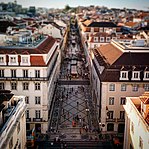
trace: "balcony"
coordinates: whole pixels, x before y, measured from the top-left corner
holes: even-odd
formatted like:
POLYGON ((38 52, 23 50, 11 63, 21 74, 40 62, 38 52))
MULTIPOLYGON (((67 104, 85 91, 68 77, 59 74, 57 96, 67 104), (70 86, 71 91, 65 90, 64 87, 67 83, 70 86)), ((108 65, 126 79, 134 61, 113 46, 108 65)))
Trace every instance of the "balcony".
POLYGON ((33 118, 33 121, 36 122, 42 122, 42 118, 33 118))
POLYGON ((26 122, 31 122, 31 118, 26 118, 26 122))
POLYGON ((117 122, 125 122, 125 119, 119 118, 117 118, 117 122))
POLYGON ((106 122, 115 122, 116 120, 116 118, 111 119, 113 118, 106 118, 106 122))
POLYGON ((38 77, 40 78, 32 77, 25 77, 27 78, 23 77, 0 77, 0 80, 3 81, 47 81, 48 79, 48 77, 38 77))

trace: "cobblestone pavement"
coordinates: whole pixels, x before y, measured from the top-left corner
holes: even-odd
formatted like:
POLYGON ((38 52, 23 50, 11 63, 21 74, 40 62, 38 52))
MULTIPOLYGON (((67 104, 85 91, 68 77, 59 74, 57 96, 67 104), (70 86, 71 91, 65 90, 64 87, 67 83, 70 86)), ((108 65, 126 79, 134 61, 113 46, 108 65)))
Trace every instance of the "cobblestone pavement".
MULTIPOLYGON (((49 133, 48 131, 49 137, 49 141, 60 140, 67 141, 67 143, 75 140, 76 142, 79 141, 85 141, 89 143, 90 144, 86 144, 86 147, 90 145, 91 146, 94 144, 95 146, 97 145, 99 147, 90 147, 93 149, 102 147, 103 142, 99 142, 93 143, 90 141, 94 141, 98 140, 98 126, 95 108, 94 107, 92 101, 91 91, 89 83, 89 70, 88 70, 84 56, 84 51, 80 47, 79 42, 75 43, 72 42, 75 38, 78 42, 78 36, 76 32, 75 35, 70 32, 68 39, 68 45, 64 52, 65 52, 65 56, 62 65, 61 69, 54 99, 53 98, 54 103, 51 121, 50 120, 49 133)), ((110 149, 110 146, 108 146, 108 149, 110 149)))
POLYGON ((87 135, 90 134, 91 134, 95 136, 95 132, 93 132, 95 129, 93 124, 92 123, 91 115, 90 113, 90 109, 88 101, 89 95, 84 92, 87 90, 88 90, 89 86, 87 85, 82 86, 78 85, 74 85, 68 86, 64 85, 58 87, 58 95, 56 98, 53 115, 51 126, 51 138, 52 136, 54 137, 58 135, 62 138, 65 139, 80 139, 86 136, 90 137, 87 135))
MULTIPOLYGON (((51 124, 49 128, 50 136, 51 140, 58 136, 59 137, 63 139, 88 139, 91 135, 94 139, 96 136, 95 127, 94 123, 95 119, 94 119, 92 114, 95 114, 91 106, 91 96, 90 85, 80 85, 81 81, 89 81, 88 77, 89 73, 87 68, 85 66, 85 59, 83 53, 80 48, 81 47, 77 44, 72 45, 74 44, 69 43, 69 45, 67 49, 66 50, 65 56, 61 69, 59 80, 68 81, 67 85, 63 84, 57 86, 56 94, 55 98, 55 102, 53 110, 52 119, 51 124), (78 84, 74 83, 75 84, 74 86, 72 82, 76 80, 79 80, 78 84), (75 68, 74 72, 72 72, 72 67, 76 67, 75 68)), ((69 38, 71 39, 75 39, 75 36, 70 33, 69 38)))

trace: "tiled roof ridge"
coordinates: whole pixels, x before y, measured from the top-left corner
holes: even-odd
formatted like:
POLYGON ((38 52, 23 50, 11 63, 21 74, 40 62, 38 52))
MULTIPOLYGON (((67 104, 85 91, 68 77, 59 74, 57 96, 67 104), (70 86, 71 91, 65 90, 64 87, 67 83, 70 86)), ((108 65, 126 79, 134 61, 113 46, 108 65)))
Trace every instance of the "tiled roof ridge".
POLYGON ((145 92, 144 94, 139 97, 141 101, 145 104, 149 104, 149 92, 145 92))

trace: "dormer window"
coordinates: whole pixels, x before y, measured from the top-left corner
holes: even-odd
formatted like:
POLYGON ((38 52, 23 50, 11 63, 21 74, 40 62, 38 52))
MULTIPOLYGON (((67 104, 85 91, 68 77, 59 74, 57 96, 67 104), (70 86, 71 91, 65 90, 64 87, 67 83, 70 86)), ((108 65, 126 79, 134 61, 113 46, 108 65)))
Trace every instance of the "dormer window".
POLYGON ((133 71, 132 78, 132 80, 140 80, 140 72, 138 71, 133 71))
POLYGON ((0 59, 0 63, 4 63, 4 57, 1 56, 0 59))
POLYGON ((106 37, 106 42, 110 42, 111 37, 110 39, 110 37, 106 37))
POLYGON ((16 63, 16 57, 10 57, 10 62, 12 63, 16 63))
POLYGON ((30 65, 30 56, 28 55, 21 55, 21 65, 30 65))
POLYGON ((106 32, 108 29, 109 28, 104 28, 104 32, 106 32))
POLYGON ((9 58, 9 65, 18 65, 18 56, 16 55, 10 55, 9 58))
POLYGON ((116 37, 112 37, 113 40, 116 40, 118 38, 116 37))
POLYGON ((0 65, 3 65, 1 64, 5 65, 6 63, 6 56, 2 55, 1 57, 0 55, 0 65))
POLYGON ((128 80, 128 71, 121 71, 120 74, 120 80, 128 80))
POLYGON ((22 63, 28 63, 28 57, 22 57, 22 63))
POLYGON ((100 37, 100 42, 104 42, 104 37, 100 37))
POLYGON ((149 71, 145 71, 143 80, 149 80, 149 71))
POLYGON ((94 32, 94 28, 91 28, 91 32, 94 32))
POLYGON ((116 28, 113 28, 113 32, 116 32, 116 28))
POLYGON ((100 32, 103 32, 103 28, 100 28, 100 32))
POLYGON ((98 37, 94 37, 94 42, 98 42, 98 37))

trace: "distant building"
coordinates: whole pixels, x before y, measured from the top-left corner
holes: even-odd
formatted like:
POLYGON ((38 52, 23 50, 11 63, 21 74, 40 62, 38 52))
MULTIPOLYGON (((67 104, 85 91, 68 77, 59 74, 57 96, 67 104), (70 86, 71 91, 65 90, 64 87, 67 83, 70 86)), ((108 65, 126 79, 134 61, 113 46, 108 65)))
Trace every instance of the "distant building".
POLYGON ((31 130, 35 127, 35 131, 40 133, 44 133, 48 130, 49 118, 48 114, 51 108, 51 103, 57 79, 57 75, 59 72, 61 59, 60 61, 60 55, 59 44, 60 44, 57 40, 50 36, 45 36, 41 34, 35 33, 32 34, 30 31, 22 30, 20 31, 13 31, 4 39, 6 39, 0 46, 0 90, 7 89, 12 91, 15 95, 22 95, 26 96, 25 100, 27 105, 26 117, 27 125, 27 130, 31 130))
POLYGON ((126 105, 124 105, 125 113, 126 111, 125 118, 125 126, 124 143, 124 149, 147 149, 149 146, 149 92, 145 92, 142 96, 138 97, 126 97, 126 105))
POLYGON ((4 90, 0 90, 0 148, 2 149, 6 149, 10 148, 10 149, 14 148, 25 149, 26 147, 26 122, 25 113, 26 107, 25 100, 25 96, 13 96, 15 95, 10 92, 12 91, 4 90))

